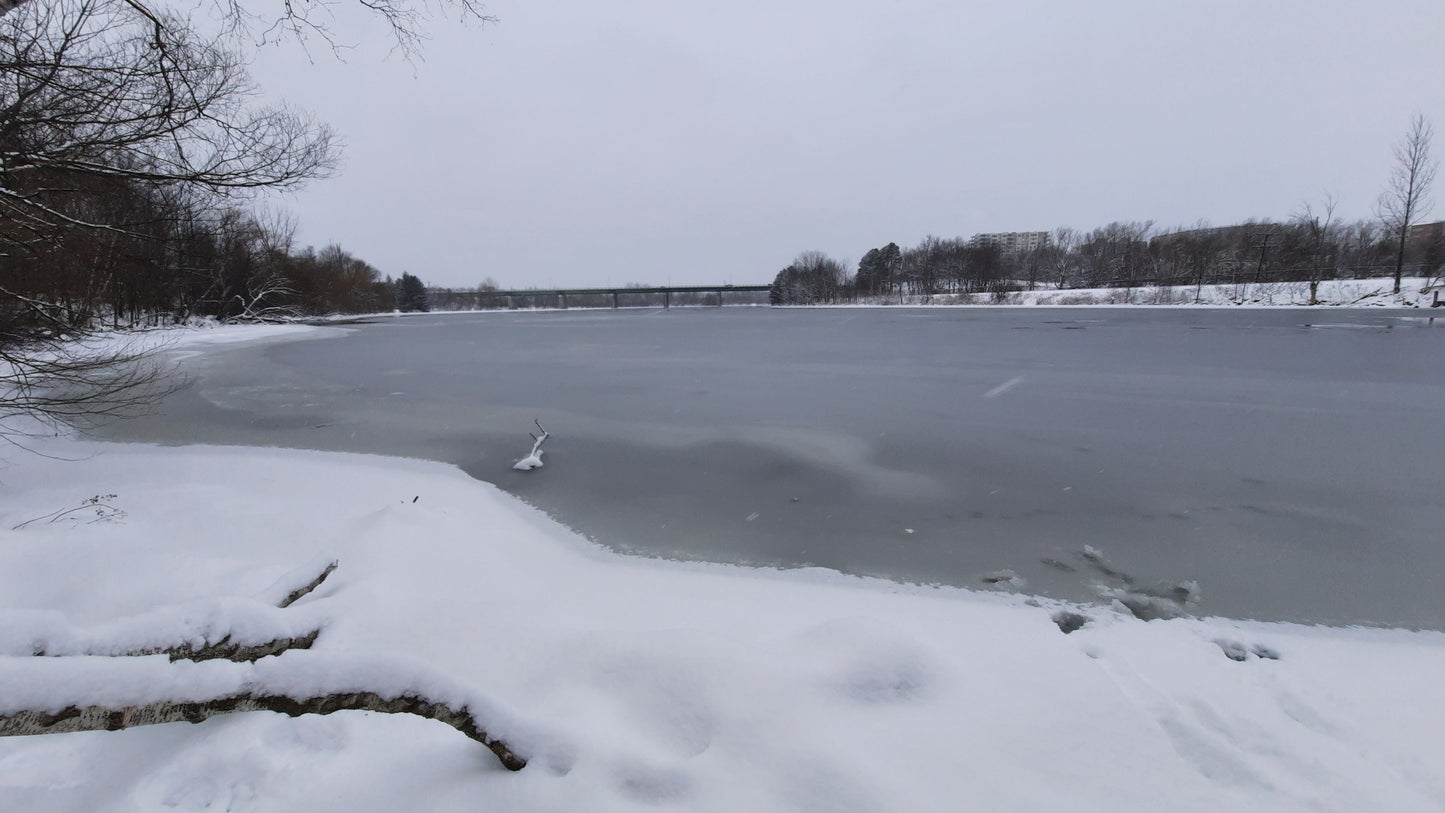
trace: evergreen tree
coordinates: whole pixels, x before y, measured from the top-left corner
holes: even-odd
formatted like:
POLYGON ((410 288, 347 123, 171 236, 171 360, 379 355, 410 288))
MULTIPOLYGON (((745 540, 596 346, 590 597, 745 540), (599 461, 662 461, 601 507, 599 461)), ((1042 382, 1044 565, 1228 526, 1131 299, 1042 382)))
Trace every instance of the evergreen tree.
POLYGON ((771 305, 778 305, 789 304, 784 289, 788 274, 788 269, 784 269, 778 273, 773 281, 770 285, 769 294, 769 301, 771 305))
POLYGON ((884 247, 871 249, 865 254, 859 264, 855 280, 855 286, 860 293, 867 295, 876 295, 889 293, 894 285, 894 281, 901 264, 901 251, 896 243, 891 242, 884 247))
POLYGON ((419 278, 409 273, 403 273, 397 284, 397 307, 403 312, 424 312, 429 311, 428 299, 424 284, 419 278))

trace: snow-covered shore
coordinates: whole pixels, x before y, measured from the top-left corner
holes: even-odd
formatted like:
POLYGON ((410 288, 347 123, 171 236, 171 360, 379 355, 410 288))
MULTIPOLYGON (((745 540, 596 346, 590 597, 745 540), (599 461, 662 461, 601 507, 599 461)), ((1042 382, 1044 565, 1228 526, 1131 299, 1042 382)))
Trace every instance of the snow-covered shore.
MULTIPOLYGON (((1058 607, 1014 595, 894 584, 818 570, 777 571, 621 557, 595 546, 495 488, 443 464, 372 456, 204 446, 165 448, 48 438, 3 454, 0 515, 0 710, 69 704, 229 690, 230 680, 269 680, 294 661, 310 679, 345 686, 396 684, 395 664, 418 663, 449 693, 471 693, 502 737, 533 759, 528 769, 508 774, 483 747, 435 721, 358 712, 296 718, 261 712, 127 730, 0 739, 0 810, 32 811, 239 810, 813 811, 1438 810, 1445 806, 1445 767, 1437 742, 1445 721, 1445 634, 1188 618, 1145 623, 1114 607, 1082 608, 1090 623, 1067 635, 1051 617, 1058 607), (296 632, 320 624, 314 649, 268 658, 261 677, 151 656, 114 664, 105 653, 203 633, 221 623, 296 632), (251 611, 299 568, 335 558, 341 565, 318 590, 285 611, 251 611)), ((316 328, 230 327, 191 334, 179 344, 295 337, 316 328)))
MULTIPOLYGON (((1116 307, 1293 308, 1431 308, 1445 288, 1441 278, 1403 277, 1399 293, 1393 292, 1393 278, 1382 277, 1353 280, 1320 280, 1312 294, 1309 282, 1242 282, 1235 284, 1059 289, 1042 284, 1028 291, 1024 282, 1017 283, 1021 290, 1002 293, 960 293, 916 294, 863 297, 861 301, 844 304, 786 306, 791 307, 896 307, 900 306, 1005 307, 1116 307)), ((424 312, 332 315, 327 317, 300 320, 316 324, 382 317, 417 317, 438 314, 508 312, 504 310, 435 310, 424 312)), ((518 308, 527 312, 568 311, 557 307, 518 308)), ((717 306, 673 305, 677 308, 712 308, 717 306)), ((765 307, 769 305, 732 305, 728 307, 765 307)))
MULTIPOLYGON (((518 730, 534 765, 506 774, 478 744, 433 721, 354 712, 295 720, 265 712, 116 732, 0 739, 0 808, 8 810, 1436 810, 1445 805, 1445 769, 1437 733, 1445 726, 1445 634, 1324 628, 1213 619, 1143 622, 1101 607, 1083 629, 1065 636, 1049 611, 1022 598, 918 587, 812 571, 781 572, 614 557, 450 466, 354 455, 194 447, 168 449, 55 440, 41 451, 70 460, 11 454, 2 475, 8 498, 0 515, 0 620, 11 635, 41 611, 81 629, 125 627, 124 619, 265 594, 277 578, 320 555, 335 556, 342 565, 317 592, 293 609, 326 622, 313 651, 341 657, 391 655, 428 664, 493 700, 518 730), (15 526, 98 495, 115 510, 15 526), (1236 642, 1275 658, 1229 659, 1217 641, 1236 642)), ((76 656, 72 680, 61 658, 6 654, 0 697, 19 695, 28 662, 46 660, 45 685, 23 687, 63 707, 102 658, 76 656)), ((154 679, 184 665, 146 659, 148 679, 116 669, 111 684, 154 679)))
POLYGON ((1319 282, 1312 293, 1309 282, 1242 283, 1225 285, 1143 286, 1122 288, 1054 289, 1046 286, 1000 294, 938 294, 930 296, 909 295, 900 302, 895 298, 867 304, 873 305, 893 304, 922 305, 1077 307, 1082 306, 1206 307, 1215 308, 1240 307, 1371 307, 1430 308, 1436 300, 1436 292, 1441 290, 1440 279, 1403 278, 1400 293, 1393 293, 1393 278, 1370 278, 1359 280, 1327 280, 1319 282))

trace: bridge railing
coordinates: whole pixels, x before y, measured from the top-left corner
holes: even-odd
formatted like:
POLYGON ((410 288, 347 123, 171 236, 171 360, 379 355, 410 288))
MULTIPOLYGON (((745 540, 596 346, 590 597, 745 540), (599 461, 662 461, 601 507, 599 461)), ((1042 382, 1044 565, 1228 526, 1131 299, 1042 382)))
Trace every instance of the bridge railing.
POLYGON ((768 304, 769 285, 730 286, 643 287, 567 289, 538 289, 491 291, 460 291, 445 289, 429 292, 433 307, 489 309, 570 308, 601 308, 646 307, 751 305, 768 304))

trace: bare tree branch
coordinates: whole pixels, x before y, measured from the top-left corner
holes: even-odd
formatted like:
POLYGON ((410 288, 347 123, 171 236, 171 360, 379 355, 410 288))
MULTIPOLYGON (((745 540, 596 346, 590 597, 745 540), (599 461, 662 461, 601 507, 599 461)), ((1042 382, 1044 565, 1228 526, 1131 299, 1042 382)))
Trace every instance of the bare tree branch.
MULTIPOLYGON (((9 216, 57 234, 66 227, 115 228, 110 224, 76 213, 97 195, 97 183, 122 182, 156 187, 179 184, 223 195, 264 188, 287 188, 330 174, 336 166, 338 143, 334 133, 297 109, 255 105, 257 89, 246 73, 243 60, 217 39, 203 40, 170 13, 138 13, 130 5, 112 0, 56 0, 42 4, 28 4, 0 19, 0 187, 9 216)), ((24 237, 0 225, 0 246, 24 237)))
MULTIPOLYGON (((38 420, 43 428, 54 429, 61 425, 85 429, 119 418, 146 413, 159 398, 185 384, 170 377, 171 367, 153 354, 154 349, 134 341, 117 345, 31 337, 15 345, 0 344, 0 434, 27 434, 26 430, 6 425, 6 421, 23 415, 38 420)), ((34 311, 53 324, 61 322, 43 304, 29 303, 34 311)))
MULTIPOLYGON (((337 8, 347 4, 330 0, 281 0, 269 3, 244 3, 240 0, 212 0, 211 7, 221 19, 228 36, 235 40, 252 39, 259 45, 290 39, 309 51, 309 43, 316 38, 337 56, 348 46, 338 41, 335 30, 337 8)), ((426 39, 425 25, 437 17, 449 17, 461 22, 495 23, 477 0, 354 0, 354 5, 382 21, 390 31, 394 49, 409 60, 417 58, 426 39)), ((113 0, 127 6, 153 24, 157 42, 161 41, 163 29, 173 26, 163 6, 132 0, 113 0)), ((31 0, 0 0, 0 18, 28 4, 31 0)))

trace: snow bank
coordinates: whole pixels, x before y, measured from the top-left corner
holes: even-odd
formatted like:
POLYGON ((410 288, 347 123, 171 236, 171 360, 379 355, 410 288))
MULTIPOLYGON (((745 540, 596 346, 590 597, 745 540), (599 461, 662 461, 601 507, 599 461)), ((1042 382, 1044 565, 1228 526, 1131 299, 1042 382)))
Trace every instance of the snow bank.
POLYGON ((1145 286, 1128 288, 1054 289, 1043 287, 1030 291, 1024 290, 1002 294, 940 294, 929 296, 909 295, 900 302, 896 296, 875 304, 929 305, 1115 306, 1284 307, 1318 306, 1428 308, 1434 303, 1436 292, 1442 290, 1439 278, 1404 278, 1399 293, 1393 293, 1393 278, 1372 278, 1361 280, 1328 280, 1319 282, 1312 300, 1309 282, 1240 283, 1227 285, 1145 286))
POLYGON ((481 746, 430 720, 353 712, 295 719, 258 713, 130 730, 0 739, 0 810, 236 810, 844 810, 1439 810, 1445 803, 1445 767, 1437 748, 1445 714, 1445 634, 1189 619, 1145 622, 1105 607, 1076 608, 1089 622, 1069 635, 1050 617, 1060 608, 1019 597, 900 585, 817 570, 784 572, 624 558, 606 553, 493 488, 445 465, 352 455, 200 447, 171 449, 54 440, 44 450, 78 463, 12 452, 0 474, 8 498, 0 509, 0 707, 175 696, 302 679, 282 665, 303 663, 305 685, 407 687, 419 672, 443 676, 411 687, 482 703, 541 757, 521 773, 507 774, 481 746), (143 643, 247 624, 264 633, 324 623, 314 649, 245 664, 29 655, 37 635, 57 651, 94 652, 105 642, 143 643), (284 611, 260 607, 311 563, 332 556, 342 564, 316 591, 284 611), (111 494, 123 514, 98 522, 23 523, 94 495, 111 494))
POLYGON ((1230 306, 1276 307, 1287 306, 1428 307, 1434 298, 1427 290, 1432 281, 1420 278, 1403 279, 1400 294, 1393 293, 1393 278, 1373 278, 1362 280, 1329 280, 1319 282, 1311 299, 1311 288, 1308 282, 1241 283, 1228 285, 1186 286, 1154 286, 1135 288, 1112 288, 1071 291, 1030 291, 1010 295, 1008 304, 1049 305, 1097 304, 1104 305, 1191 305, 1217 307, 1230 306))

